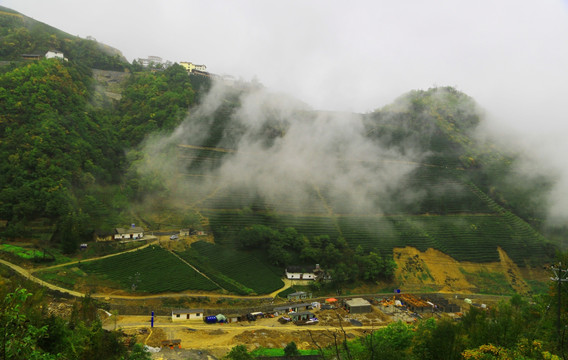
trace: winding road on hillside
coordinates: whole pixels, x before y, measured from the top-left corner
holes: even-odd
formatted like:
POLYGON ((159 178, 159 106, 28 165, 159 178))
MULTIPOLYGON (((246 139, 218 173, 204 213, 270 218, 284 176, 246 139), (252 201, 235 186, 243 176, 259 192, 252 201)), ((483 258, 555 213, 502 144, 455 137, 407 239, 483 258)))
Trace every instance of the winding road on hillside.
POLYGON ((10 262, 0 259, 0 263, 10 268, 25 278, 47 288, 64 293, 77 297, 83 297, 86 295, 83 293, 63 288, 44 281, 32 275, 30 271, 10 262))

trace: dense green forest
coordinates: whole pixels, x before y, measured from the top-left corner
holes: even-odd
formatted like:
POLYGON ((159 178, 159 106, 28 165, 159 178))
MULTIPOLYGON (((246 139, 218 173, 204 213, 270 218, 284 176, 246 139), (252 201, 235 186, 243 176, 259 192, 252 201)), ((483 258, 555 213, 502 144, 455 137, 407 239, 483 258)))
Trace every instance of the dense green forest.
MULTIPOLYGON (((52 224, 53 236, 43 240, 45 245, 59 246, 65 253, 73 253, 81 241, 90 238, 94 229, 111 229, 120 224, 129 223, 128 210, 149 196, 167 199, 175 193, 156 171, 140 172, 140 167, 150 158, 142 150, 149 136, 167 136, 182 122, 196 98, 192 80, 181 66, 174 65, 160 71, 141 71, 132 73, 126 80, 120 101, 94 101, 102 96, 96 92, 91 70, 78 63, 52 59, 10 65, 0 77, 2 105, 0 150, 4 158, 1 180, 6 186, 0 191, 0 218, 9 221, 2 234, 10 238, 34 236, 30 222, 52 224)), ((538 229, 545 203, 537 201, 551 184, 544 176, 516 187, 505 181, 511 177, 512 158, 476 144, 468 135, 479 121, 470 98, 450 88, 444 89, 445 99, 440 100, 439 90, 412 92, 398 101, 414 104, 403 111, 397 110, 398 103, 366 116, 366 130, 372 140, 395 149, 409 142, 429 156, 421 161, 429 166, 418 167, 403 185, 387 194, 377 194, 381 204, 388 204, 389 212, 397 214, 425 214, 496 213, 512 227, 511 240, 529 241, 532 247, 524 247, 536 262, 553 255, 553 251, 531 227, 538 229), (470 188, 469 192, 439 191, 440 181, 447 181, 450 185, 470 188), (405 201, 404 192, 427 192, 421 201, 405 201), (429 109, 425 118, 423 109, 426 105, 429 109), (451 108, 452 101, 460 104, 451 108)), ((377 227, 379 223, 352 226, 367 218, 348 217, 318 218, 329 225, 315 227, 302 224, 272 212, 270 205, 256 195, 237 198, 232 190, 214 197, 215 204, 202 204, 208 208, 242 209, 235 224, 227 212, 205 213, 220 244, 234 244, 244 249, 262 249, 273 265, 283 266, 295 263, 321 263, 328 267, 337 281, 349 281, 354 278, 375 280, 391 277, 393 268, 389 255, 390 247, 401 240, 383 238, 381 243, 368 242, 372 229, 365 235, 367 226, 377 227), (292 239, 286 231, 296 231, 298 240, 292 239)), ((209 117, 195 119, 209 124, 208 133, 200 145, 215 146, 237 143, 243 131, 230 122, 240 100, 238 91, 229 94, 226 103, 209 117)), ((450 236, 445 244, 438 226, 448 229, 447 218, 428 225, 404 220, 400 224, 411 228, 399 230, 423 241, 414 245, 421 249, 425 245, 444 248, 459 260, 459 253, 451 253, 456 239, 450 236)), ((269 128, 285 129, 286 124, 271 121, 259 136, 268 145, 280 135, 269 128)), ((196 173, 217 168, 225 154, 206 163, 192 162, 187 171, 196 173)), ((313 194, 314 211, 314 215, 327 211, 325 206, 318 205, 326 190, 313 194)), ((500 244, 520 263, 526 256, 525 252, 515 255, 516 242, 500 244)), ((200 159, 209 159, 210 151, 196 150, 200 159)), ((341 214, 342 201, 327 203, 341 214)), ((202 196, 197 187, 189 196, 202 196)), ((471 260, 483 259, 470 252, 471 260)), ((470 218, 478 226, 482 218, 470 218)))
POLYGON ((181 66, 173 66, 160 73, 132 73, 120 102, 109 108, 96 107, 91 102, 95 95, 91 70, 81 64, 52 59, 14 65, 0 76, 1 121, 0 126, 0 152, 3 156, 1 181, 4 185, 0 193, 0 218, 10 221, 4 234, 9 237, 20 237, 31 234, 26 226, 30 221, 40 219, 57 224, 56 240, 61 242, 67 252, 74 251, 80 238, 88 237, 94 228, 113 228, 121 221, 116 219, 129 203, 138 199, 138 180, 128 178, 128 161, 125 150, 133 148, 148 134, 158 131, 171 131, 181 120, 193 100, 193 93, 186 71, 181 66))

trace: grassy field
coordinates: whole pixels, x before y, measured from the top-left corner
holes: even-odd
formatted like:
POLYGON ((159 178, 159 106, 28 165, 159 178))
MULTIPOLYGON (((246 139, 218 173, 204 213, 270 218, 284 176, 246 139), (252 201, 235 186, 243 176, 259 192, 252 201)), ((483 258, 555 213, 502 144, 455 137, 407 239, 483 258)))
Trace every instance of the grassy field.
POLYGON ((460 270, 465 276, 467 280, 473 283, 476 283, 481 293, 488 294, 511 295, 515 294, 514 290, 507 280, 504 274, 496 272, 481 271, 473 273, 470 273, 461 268, 460 270))
POLYGON ((43 256, 43 252, 39 250, 33 249, 29 249, 18 246, 7 244, 2 244, 0 247, 0 251, 6 252, 27 260, 32 260, 36 258, 40 258, 43 256))

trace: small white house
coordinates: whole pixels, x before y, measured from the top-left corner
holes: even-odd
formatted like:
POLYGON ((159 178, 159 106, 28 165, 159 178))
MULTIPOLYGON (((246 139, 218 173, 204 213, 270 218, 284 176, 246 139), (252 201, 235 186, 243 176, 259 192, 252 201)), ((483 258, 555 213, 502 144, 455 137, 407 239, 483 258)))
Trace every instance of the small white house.
POLYGON ((290 266, 285 269, 285 274, 287 279, 296 280, 316 280, 317 276, 321 271, 318 263, 314 266, 290 266))
POLYGON ((56 58, 67 61, 67 60, 62 52, 53 50, 49 50, 45 55, 45 58, 49 59, 54 58, 56 58))
POLYGON ((129 228, 115 228, 114 239, 117 240, 139 239, 143 238, 144 232, 143 228, 133 226, 129 228))
POLYGON ((203 320, 203 309, 179 309, 177 310, 172 310, 172 321, 198 320, 204 321, 203 320))

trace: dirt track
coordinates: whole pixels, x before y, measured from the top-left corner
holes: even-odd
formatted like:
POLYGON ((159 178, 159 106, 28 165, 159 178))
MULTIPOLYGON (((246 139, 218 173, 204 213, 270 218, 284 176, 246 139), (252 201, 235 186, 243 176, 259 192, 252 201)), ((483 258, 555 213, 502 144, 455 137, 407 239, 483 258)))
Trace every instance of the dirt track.
POLYGON ((0 264, 2 264, 9 267, 27 279, 35 282, 40 285, 48 288, 55 291, 58 291, 69 294, 76 297, 84 297, 85 294, 71 290, 60 287, 46 282, 32 275, 30 271, 19 266, 4 260, 0 259, 0 264))

